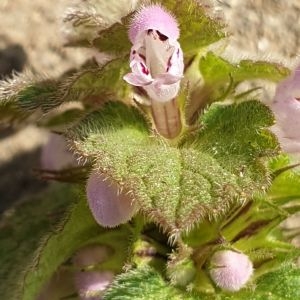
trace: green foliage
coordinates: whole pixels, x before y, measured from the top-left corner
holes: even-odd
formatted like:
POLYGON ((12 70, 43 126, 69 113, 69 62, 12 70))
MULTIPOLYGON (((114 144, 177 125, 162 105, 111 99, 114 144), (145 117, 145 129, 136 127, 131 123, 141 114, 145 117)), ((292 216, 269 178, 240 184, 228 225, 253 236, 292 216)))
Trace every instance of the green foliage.
POLYGON ((85 115, 86 111, 75 109, 61 112, 58 110, 53 114, 53 112, 57 107, 60 108, 63 103, 75 101, 83 103, 83 108, 90 109, 101 106, 105 102, 111 100, 118 100, 127 101, 131 89, 122 79, 128 68, 126 58, 120 58, 111 61, 101 67, 95 64, 91 65, 83 66, 81 70, 70 75, 66 74, 57 80, 41 80, 38 78, 34 79, 23 75, 17 76, 11 81, 1 83, 0 88, 3 92, 0 104, 0 118, 1 122, 24 122, 27 118, 32 122, 44 127, 50 127, 54 129, 58 126, 66 125, 77 121, 85 115), (16 82, 14 86, 12 82, 16 82), (49 116, 49 111, 52 115, 49 116))
POLYGON ((211 52, 208 52, 208 54, 200 59, 199 67, 202 75, 206 84, 211 85, 227 83, 232 79, 234 82, 238 83, 246 80, 263 79, 271 81, 277 82, 288 76, 290 73, 289 69, 286 68, 279 64, 263 61, 259 61, 243 60, 235 64, 233 64, 226 60, 222 58, 217 56, 211 52))
POLYGON ((168 299, 177 300, 184 299, 175 288, 167 284, 161 276, 161 275, 154 270, 148 267, 143 267, 145 268, 131 270, 118 276, 111 287, 107 290, 103 297, 104 300, 143 300, 168 299))
POLYGON ((120 58, 111 61, 101 67, 95 66, 92 68, 86 68, 63 81, 59 89, 58 94, 62 97, 62 101, 87 101, 89 97, 99 98, 97 101, 103 102, 109 100, 125 99, 127 95, 127 91, 131 90, 121 77, 127 72, 128 66, 127 58, 120 58))
POLYGON ((273 119, 269 110, 259 102, 253 101, 237 105, 212 107, 203 117, 200 121, 203 127, 193 138, 182 143, 180 147, 169 146, 159 139, 150 138, 146 123, 136 110, 121 103, 109 103, 101 110, 89 116, 69 133, 70 141, 74 140, 76 149, 81 155, 94 158, 96 162, 95 166, 111 177, 132 192, 143 213, 152 219, 170 233, 189 230, 195 223, 206 217, 215 218, 226 213, 232 203, 240 203, 247 199, 251 198, 257 188, 267 188, 269 180, 268 172, 263 164, 263 158, 274 154, 277 144, 272 134, 264 128, 271 124, 273 119))
POLYGON ((300 269, 292 265, 286 265, 275 271, 262 276, 257 282, 256 288, 246 288, 234 293, 228 293, 220 291, 214 294, 199 294, 183 292, 171 286, 156 272, 152 269, 148 268, 138 269, 119 275, 113 284, 105 294, 103 299, 108 300, 112 299, 116 300, 121 299, 157 299, 162 300, 164 299, 177 300, 244 300, 248 299, 255 300, 291 300, 298 299, 300 295, 300 291, 299 287, 300 281, 300 269))
POLYGON ((204 128, 193 142, 197 144, 197 148, 208 153, 217 159, 222 166, 240 178, 240 184, 247 184, 247 178, 252 179, 252 189, 262 187, 267 188, 269 179, 266 175, 267 169, 267 162, 266 158, 274 155, 278 153, 278 144, 274 135, 266 129, 274 123, 272 112, 265 106, 257 101, 248 101, 240 104, 224 105, 216 104, 211 106, 209 110, 200 117, 200 122, 204 128))
POLYGON ((39 108, 44 112, 46 112, 50 110, 54 107, 59 105, 60 103, 56 101, 55 96, 57 88, 57 82, 50 80, 42 81, 30 85, 24 89, 19 92, 17 96, 17 101, 20 107, 26 110, 33 110, 39 108))
POLYGON ((16 292, 19 284, 23 281, 22 275, 24 270, 32 259, 32 254, 38 246, 43 235, 47 232, 53 231, 55 226, 74 197, 73 191, 65 185, 53 185, 48 190, 22 202, 15 207, 5 212, 1 219, 0 226, 0 282, 0 293, 2 298, 8 300, 21 299, 16 296, 16 292))
POLYGON ((185 54, 185 55, 194 54, 198 53, 201 49, 225 37, 224 29, 224 25, 208 16, 204 7, 199 2, 191 0, 184 1, 176 0, 161 1, 162 5, 166 6, 176 17, 180 26, 181 34, 179 41, 185 54))
POLYGON ((34 299, 41 289, 47 282, 58 268, 62 264, 74 254, 77 249, 89 244, 99 243, 108 246, 114 250, 114 252, 111 263, 104 266, 116 272, 120 272, 125 260, 127 245, 129 238, 129 232, 126 226, 113 230, 105 230, 98 225, 93 218, 85 200, 80 200, 73 208, 65 220, 56 231, 45 239, 39 250, 34 263, 28 270, 25 275, 21 299, 26 300, 30 300, 34 299))
POLYGON ((191 62, 186 72, 186 79, 191 83, 190 98, 186 106, 186 116, 188 124, 194 124, 198 117, 208 105, 214 102, 223 101, 229 99, 238 102, 252 99, 255 92, 261 88, 257 84, 252 89, 248 86, 240 87, 240 84, 258 79, 277 82, 289 75, 290 71, 285 67, 279 64, 263 61, 259 61, 243 60, 237 63, 232 63, 218 56, 212 52, 204 54, 199 53, 191 62))
POLYGON ((107 29, 101 31, 99 37, 92 41, 94 47, 101 52, 108 52, 108 53, 120 56, 121 55, 128 55, 130 51, 131 45, 127 35, 128 27, 128 22, 125 22, 130 18, 124 18, 123 23, 116 23, 107 29), (115 42, 118 41, 118 43, 115 42))
MULTIPOLYGON (((131 13, 115 23, 106 22, 103 7, 111 12, 124 6, 125 1, 100 2, 95 6, 97 15, 91 10, 72 12, 68 17, 76 34, 75 43, 93 47, 117 57, 100 67, 94 62, 85 64, 77 71, 72 71, 56 79, 35 78, 32 74, 15 76, 11 80, 0 82, 0 118, 2 122, 22 122, 29 119, 41 126, 64 132, 75 153, 93 163, 92 167, 131 193, 141 212, 133 221, 114 229, 101 228, 94 220, 81 190, 79 197, 67 187, 51 189, 42 200, 38 197, 32 201, 23 203, 3 218, 0 234, 0 276, 7 279, 0 282, 1 296, 7 299, 33 300, 56 273, 66 267, 69 276, 74 275, 69 259, 79 248, 91 244, 106 245, 111 251, 109 259, 97 266, 97 270, 109 270, 119 275, 125 267, 130 270, 118 276, 105 294, 104 299, 259 299, 299 299, 299 270, 290 264, 300 253, 293 246, 285 242, 282 234, 277 228, 280 222, 299 210, 300 173, 292 168, 287 156, 277 156, 280 150, 276 138, 268 129, 275 121, 268 107, 248 97, 258 88, 237 93, 237 87, 243 82, 259 79, 277 82, 290 74, 289 70, 281 65, 260 61, 244 60, 238 63, 232 63, 210 52, 206 53, 204 48, 226 36, 220 21, 207 16, 206 8, 196 1, 165 0, 159 2, 174 14, 179 23, 181 31, 180 41, 186 60, 191 64, 186 73, 186 89, 182 89, 179 98, 181 110, 186 109, 183 119, 183 134, 170 142, 152 131, 150 122, 131 102, 137 89, 132 89, 122 78, 129 71, 128 57, 131 47, 127 34, 131 13), (242 252, 249 256, 254 265, 255 272, 249 284, 237 293, 226 293, 217 288, 208 275, 210 257, 214 251, 227 248, 242 252), (40 246, 33 262, 21 280, 21 289, 16 288, 16 277, 24 268, 42 233, 51 231, 40 246), (73 198, 79 198, 59 227, 53 227, 73 198), (62 104, 74 101, 80 106, 63 110, 62 104), (177 283, 181 288, 173 287, 177 283)), ((41 177, 75 183, 85 183, 91 168, 89 164, 81 167, 60 171, 40 171, 41 177)), ((123 13, 131 12, 129 7, 123 13)), ((143 107, 144 112, 151 110, 143 107)))
POLYGON ((226 300, 235 299, 245 300, 249 299, 258 300, 292 300, 300 298, 300 291, 299 287, 300 283, 300 269, 295 266, 291 264, 286 264, 279 269, 273 272, 263 275, 257 282, 255 289, 246 289, 236 293, 233 295, 226 295, 216 299, 222 299, 226 300))
POLYGON ((270 199, 274 204, 278 205, 282 205, 287 204, 293 201, 297 201, 299 206, 300 192, 300 173, 291 169, 278 174, 274 179, 271 187, 268 193, 270 199))

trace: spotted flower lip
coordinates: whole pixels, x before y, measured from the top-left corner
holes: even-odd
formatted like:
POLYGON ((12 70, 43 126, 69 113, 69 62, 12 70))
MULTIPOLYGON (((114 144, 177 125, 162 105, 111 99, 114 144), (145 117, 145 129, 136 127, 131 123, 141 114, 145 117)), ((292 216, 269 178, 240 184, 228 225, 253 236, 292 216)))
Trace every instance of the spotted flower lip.
POLYGON ((133 44, 130 55, 130 66, 132 72, 124 76, 124 80, 130 84, 136 86, 143 87, 151 99, 155 101, 166 102, 175 98, 179 92, 180 82, 183 76, 184 65, 183 60, 183 54, 180 45, 177 40, 179 37, 179 29, 175 18, 163 8, 158 5, 150 5, 152 6, 143 7, 137 12, 132 21, 129 31, 129 38, 133 44))

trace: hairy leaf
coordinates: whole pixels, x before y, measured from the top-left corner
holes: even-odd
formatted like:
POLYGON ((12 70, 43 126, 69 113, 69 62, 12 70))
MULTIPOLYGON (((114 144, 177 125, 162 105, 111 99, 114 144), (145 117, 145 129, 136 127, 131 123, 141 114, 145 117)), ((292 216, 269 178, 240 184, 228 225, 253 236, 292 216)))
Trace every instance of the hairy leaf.
POLYGON ((208 217, 215 218, 227 212, 231 204, 241 202, 252 197, 256 189, 263 189, 268 187, 269 183, 268 173, 263 163, 264 157, 273 155, 277 144, 276 139, 264 128, 273 122, 273 118, 268 108, 256 101, 243 103, 239 105, 223 106, 217 105, 211 108, 201 119, 204 128, 179 147, 168 146, 159 138, 151 138, 147 129, 147 125, 137 111, 120 103, 108 103, 98 112, 92 114, 68 134, 71 140, 75 139, 75 146, 80 155, 93 157, 97 168, 121 186, 125 186, 133 195, 143 213, 152 219, 170 233, 176 235, 182 231, 187 231, 196 223, 208 217))
POLYGON ((42 112, 46 112, 57 106, 61 104, 61 100, 56 95, 58 81, 49 79, 40 78, 30 73, 18 74, 13 77, 13 78, 6 81, 0 81, 0 90, 1 94, 0 103, 1 110, 3 110, 3 107, 9 103, 14 104, 15 109, 25 114, 30 112, 38 108, 40 108, 42 112))
POLYGON ((126 72, 128 67, 127 64, 127 59, 121 58, 110 61, 102 67, 97 66, 91 69, 86 69, 63 81, 59 87, 58 94, 62 97, 63 101, 83 101, 87 103, 94 102, 99 105, 105 101, 110 100, 126 99, 127 93, 130 88, 122 78, 126 72))
POLYGON ((178 22, 180 26, 181 34, 179 41, 185 54, 185 55, 194 54, 198 53, 199 50, 225 37, 225 34, 223 30, 224 26, 219 20, 215 20, 208 16, 206 12, 206 8, 200 4, 200 1, 189 0, 185 1, 175 0, 166 0, 162 1, 162 5, 166 6, 177 18, 178 22))
POLYGON ((281 173, 273 179, 272 185, 268 193, 269 198, 274 204, 279 205, 284 205, 290 203, 294 200, 300 200, 300 173, 295 171, 291 169, 281 173))
POLYGON ((77 249, 91 243, 99 243, 107 246, 113 249, 113 260, 107 267, 116 272, 120 272, 126 257, 126 251, 129 238, 129 232, 126 226, 111 230, 105 230, 98 225, 94 220, 85 200, 80 200, 73 208, 69 215, 60 227, 45 239, 39 250, 34 263, 28 270, 25 275, 23 286, 23 290, 21 299, 26 300, 30 300, 34 299, 44 285, 51 277, 61 264, 71 257, 77 249))
POLYGON ((230 76, 234 82, 239 82, 247 80, 260 79, 264 79, 272 81, 277 82, 288 76, 290 74, 290 70, 279 64, 262 61, 243 60, 236 64, 231 63, 223 58, 217 56, 211 52, 210 52, 201 59, 199 65, 201 73, 204 79, 206 84, 212 85, 224 83, 228 83, 230 80, 230 76))
POLYGON ((54 226, 59 220, 74 197, 74 193, 67 186, 56 184, 39 194, 21 203, 14 208, 9 210, 3 214, 0 224, 0 279, 0 293, 2 298, 9 300, 20 299, 16 294, 19 285, 22 280, 23 270, 27 267, 28 263, 32 258, 32 254, 39 245, 41 237, 47 232, 53 230, 54 226))
POLYGON ((124 24, 120 23, 116 23, 107 29, 101 31, 100 36, 96 38, 93 42, 93 46, 98 50, 101 52, 106 52, 112 54, 119 55, 117 56, 129 54, 131 45, 127 34, 127 25, 124 21, 124 24))
POLYGON ((109 3, 105 1, 82 1, 67 10, 63 20, 66 38, 67 38, 67 45, 74 46, 79 45, 87 47, 95 46, 99 51, 113 53, 120 55, 123 51, 117 52, 121 49, 125 49, 124 53, 128 52, 129 42, 126 34, 128 22, 125 17, 135 8, 138 1, 129 3, 125 0, 110 1, 109 3))
POLYGON ((239 292, 229 295, 220 296, 218 299, 231 300, 229 299, 245 300, 249 299, 258 300, 292 300, 300 298, 300 269, 295 266, 290 264, 287 264, 282 267, 276 271, 268 273, 264 275, 257 281, 255 289, 244 289, 239 292))
POLYGON ((185 299, 180 294, 178 290, 173 287, 168 285, 161 276, 161 275, 154 270, 148 267, 144 267, 144 268, 132 270, 126 273, 119 275, 113 283, 111 287, 107 290, 103 297, 104 300, 127 300, 135 299, 140 300, 169 299, 176 300, 185 299))

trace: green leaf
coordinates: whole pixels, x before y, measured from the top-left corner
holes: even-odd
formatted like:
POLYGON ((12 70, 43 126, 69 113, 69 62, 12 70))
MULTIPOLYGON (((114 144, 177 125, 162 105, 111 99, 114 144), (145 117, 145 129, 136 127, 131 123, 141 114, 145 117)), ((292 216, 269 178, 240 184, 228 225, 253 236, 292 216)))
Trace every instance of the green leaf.
POLYGON ((144 267, 144 268, 132 270, 126 273, 119 275, 108 290, 106 292, 103 297, 104 300, 134 300, 132 299, 141 300, 169 299, 176 300, 185 299, 180 294, 178 290, 173 287, 168 285, 161 276, 161 275, 154 270, 148 267, 144 267))
POLYGON ((195 54, 199 52, 200 49, 205 47, 225 37, 224 26, 220 21, 212 19, 207 13, 205 7, 198 2, 193 0, 179 1, 181 0, 165 0, 160 3, 169 9, 176 17, 180 27, 181 35, 179 41, 185 55, 195 54))
POLYGON ((123 19, 122 23, 116 23, 110 27, 100 32, 100 36, 93 40, 93 46, 101 52, 105 52, 116 55, 120 56, 125 55, 130 53, 131 44, 129 40, 127 32, 128 30, 128 21, 126 22, 129 18, 129 17, 123 19))
POLYGON ((268 273, 259 278, 256 284, 256 288, 252 290, 248 289, 244 289, 239 292, 235 293, 231 295, 225 295, 217 299, 231 300, 249 300, 247 299, 255 300, 292 300, 300 298, 300 269, 290 264, 287 264, 282 267, 276 271, 268 273))
POLYGON ((16 124, 24 122, 28 117, 30 113, 21 110, 14 102, 6 102, 0 104, 0 124, 5 124, 3 125, 12 124, 16 124))
POLYGON ((191 140, 185 142, 179 147, 169 146, 158 138, 151 138, 147 129, 147 125, 136 109, 127 106, 121 103, 108 103, 98 112, 94 113, 89 116, 69 133, 70 141, 74 140, 74 145, 80 154, 94 159, 96 168, 130 191, 138 203, 142 212, 149 218, 153 220, 171 234, 176 235, 183 231, 188 231, 198 222, 208 217, 215 218, 226 213, 232 204, 241 202, 252 197, 257 188, 261 190, 269 186, 269 175, 263 163, 265 158, 274 154, 277 142, 274 136, 264 128, 273 122, 272 115, 268 108, 256 101, 229 106, 214 105, 201 119, 204 127, 198 135, 193 135, 191 140))
POLYGON ((272 185, 269 191, 268 192, 268 196, 271 202, 277 205, 284 205, 289 203, 293 201, 294 200, 299 200, 300 198, 300 173, 292 170, 288 170, 280 174, 273 180, 272 185))
POLYGON ((38 126, 46 127, 47 128, 56 131, 65 130, 86 115, 86 112, 82 109, 75 108, 72 108, 65 110, 62 112, 56 112, 50 116, 44 118, 38 122, 38 126))
POLYGON ((47 112, 55 107, 59 106, 62 102, 60 98, 56 96, 58 81, 50 79, 41 78, 30 73, 18 74, 11 79, 7 81, 0 81, 0 90, 1 94, 0 103, 1 110, 10 103, 21 113, 29 117, 29 113, 38 108, 40 108, 43 113, 47 112))
POLYGON ((34 110, 40 107, 43 112, 46 112, 57 106, 62 103, 55 97, 57 88, 57 82, 53 80, 46 80, 44 81, 34 82, 29 86, 23 89, 18 93, 17 98, 17 102, 22 109, 27 110, 34 110))
POLYGON ((46 190, 8 210, 2 215, 0 225, 0 281, 0 293, 2 298, 9 300, 20 299, 16 294, 18 286, 23 279, 21 276, 28 263, 32 258, 32 253, 38 248, 41 237, 46 233, 53 230, 55 225, 59 220, 74 197, 74 193, 67 185, 52 185, 46 190))
POLYGON ((245 300, 249 299, 254 300, 292 300, 300 298, 300 269, 291 265, 287 265, 276 271, 263 275, 257 282, 255 289, 245 288, 237 292, 232 293, 219 291, 215 294, 203 294, 183 292, 171 286, 156 272, 153 269, 147 268, 132 270, 126 273, 119 275, 110 288, 106 292, 103 298, 104 300, 133 299, 164 299, 177 300, 181 299, 192 300, 245 300))
POLYGON ((278 153, 279 149, 278 143, 276 137, 266 128, 273 124, 274 120, 273 114, 268 107, 257 101, 248 101, 239 104, 225 105, 216 103, 200 118, 200 122, 204 128, 199 134, 194 142, 197 144, 197 148, 208 153, 218 160, 222 167, 236 175, 239 179, 239 183, 243 186, 249 184, 251 185, 250 189, 261 188, 266 189, 269 185, 269 177, 267 173, 267 158, 273 156, 278 153))
POLYGON ((131 3, 129 6, 127 1, 122 0, 114 0, 109 2, 103 1, 96 1, 92 2, 86 1, 82 2, 78 5, 74 5, 73 9, 65 13, 64 21, 69 31, 67 35, 68 39, 67 45, 72 46, 95 47, 101 52, 108 52, 109 54, 120 55, 127 54, 129 53, 130 45, 127 35, 130 13, 137 4, 131 3))
POLYGON ((283 79, 289 75, 290 70, 282 65, 270 62, 262 61, 243 60, 238 63, 232 63, 216 55, 212 52, 208 52, 207 54, 200 56, 200 54, 195 58, 186 73, 186 77, 192 82, 196 82, 191 90, 190 101, 186 107, 187 123, 194 124, 199 114, 201 114, 207 105, 211 103, 228 99, 238 101, 243 101, 252 99, 254 93, 261 88, 257 82, 253 88, 247 86, 237 90, 238 86, 246 81, 261 80, 265 80, 277 82, 283 79))
POLYGON ((99 102, 100 100, 100 104, 108 100, 116 100, 121 99, 126 100, 126 97, 130 88, 123 79, 123 75, 126 73, 129 66, 126 58, 119 58, 109 62, 102 67, 96 66, 90 69, 84 69, 71 77, 64 80, 59 87, 58 94, 65 101, 83 101, 87 102, 89 97, 93 103, 93 98, 99 102))
POLYGON ((73 208, 69 215, 60 227, 45 239, 39 250, 33 265, 28 270, 25 275, 21 300, 31 300, 35 298, 41 289, 50 279, 59 266, 72 256, 77 249, 89 244, 99 243, 102 245, 106 245, 114 250, 111 256, 111 263, 105 266, 116 273, 121 271, 126 257, 129 238, 129 232, 128 227, 124 226, 117 229, 107 230, 100 227, 94 220, 85 200, 80 200, 73 208))
POLYGON ((214 85, 224 83, 228 83, 231 77, 234 82, 241 82, 246 80, 263 79, 278 82, 286 77, 290 74, 290 70, 279 64, 262 61, 243 60, 236 64, 231 63, 223 58, 217 56, 210 51, 208 54, 200 59, 199 67, 206 84, 210 85, 214 85))

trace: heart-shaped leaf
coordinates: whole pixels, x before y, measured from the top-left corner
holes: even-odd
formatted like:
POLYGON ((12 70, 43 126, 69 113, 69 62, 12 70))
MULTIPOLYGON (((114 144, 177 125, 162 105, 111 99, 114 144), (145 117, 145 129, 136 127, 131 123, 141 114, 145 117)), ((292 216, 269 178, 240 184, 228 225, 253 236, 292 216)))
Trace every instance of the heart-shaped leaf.
POLYGON ((75 146, 79 154, 95 159, 95 167, 116 182, 121 187, 125 185, 127 190, 131 191, 142 212, 161 226, 171 234, 177 234, 183 231, 188 231, 198 222, 206 218, 215 218, 226 213, 232 203, 241 203, 253 196, 257 189, 261 191, 269 187, 269 175, 264 164, 264 158, 273 155, 277 146, 276 138, 264 128, 271 125, 273 121, 272 115, 268 108, 256 101, 252 101, 228 106, 214 105, 200 120, 203 127, 198 133, 193 135, 178 147, 168 145, 159 138, 150 138, 146 123, 136 109, 132 108, 120 103, 107 103, 101 111, 89 115, 83 122, 69 132, 69 137, 75 141, 75 146))

